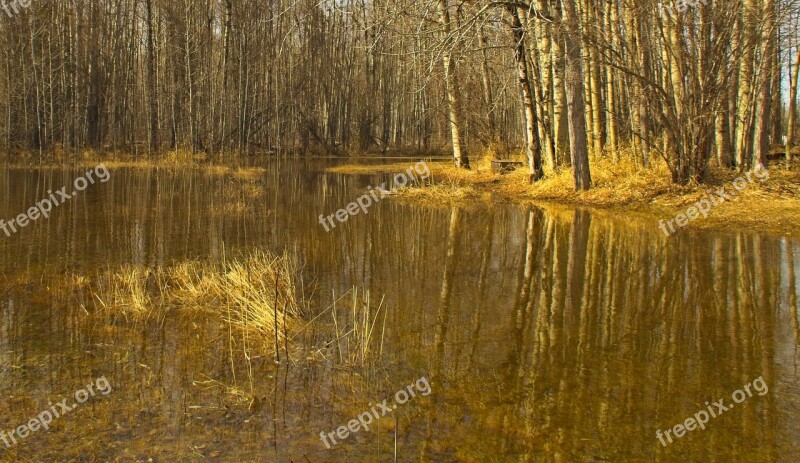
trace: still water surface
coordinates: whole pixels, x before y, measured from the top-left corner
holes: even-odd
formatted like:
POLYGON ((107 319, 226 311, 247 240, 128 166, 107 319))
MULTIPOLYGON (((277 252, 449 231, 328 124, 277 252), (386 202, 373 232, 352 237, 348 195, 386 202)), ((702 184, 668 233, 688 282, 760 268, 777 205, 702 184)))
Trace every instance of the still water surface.
MULTIPOLYGON (((327 234, 317 219, 346 205, 382 178, 324 174, 329 161, 283 161, 264 164, 267 171, 252 182, 260 194, 236 194, 232 178, 197 170, 114 170, 110 182, 96 185, 10 238, 0 233, 0 429, 8 432, 104 374, 114 391, 97 397, 8 449, 0 440, 0 461, 9 462, 196 462, 392 462, 428 462, 636 462, 641 461, 792 462, 800 449, 800 357, 797 295, 800 290, 800 241, 744 231, 690 232, 665 239, 655 224, 607 214, 496 203, 466 207, 423 207, 387 199, 327 234), (247 362, 237 355, 226 330, 197 316, 171 312, 161 323, 137 324, 95 314, 97 303, 83 282, 126 265, 161 266, 196 259, 211 261, 260 248, 296 254, 303 264, 304 294, 315 307, 325 307, 354 286, 383 301, 387 316, 381 365, 368 371, 345 370, 309 354, 321 346, 312 332, 301 337, 291 363, 253 354, 247 362), (430 381, 431 395, 412 399, 367 431, 360 431, 329 451, 320 440, 320 432, 331 432, 422 376, 430 381), (731 393, 761 376, 770 391, 751 397, 664 448, 655 437, 721 398, 731 405, 731 393)), ((84 172, 77 169, 9 169, 0 169, 0 218, 12 218, 84 172)))

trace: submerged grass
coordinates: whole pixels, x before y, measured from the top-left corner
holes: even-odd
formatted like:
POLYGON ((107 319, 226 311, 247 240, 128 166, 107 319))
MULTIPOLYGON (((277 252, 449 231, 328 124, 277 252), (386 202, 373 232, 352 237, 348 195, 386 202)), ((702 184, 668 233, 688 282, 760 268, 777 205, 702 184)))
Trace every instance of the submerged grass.
POLYGON ((162 322, 169 314, 175 313, 199 320, 207 316, 217 317, 233 331, 243 334, 243 343, 237 343, 231 333, 231 344, 237 344, 247 351, 256 344, 257 356, 269 351, 277 354, 294 350, 293 340, 303 332, 318 337, 314 344, 322 346, 311 351, 307 356, 311 361, 316 357, 331 360, 341 367, 374 368, 382 355, 387 311, 382 300, 375 306, 369 292, 360 292, 356 287, 340 296, 325 310, 314 310, 303 297, 302 278, 297 259, 287 254, 277 255, 267 251, 257 250, 246 256, 217 263, 190 261, 152 268, 127 265, 100 275, 94 283, 83 277, 73 279, 75 284, 88 287, 98 312, 110 319, 121 318, 132 323, 162 322), (310 314, 316 314, 312 320, 306 321, 310 314))
POLYGON ((241 215, 255 212, 257 206, 261 204, 264 196, 266 192, 266 188, 261 180, 261 174, 243 174, 240 176, 225 177, 218 197, 209 205, 210 213, 215 216, 226 215, 241 215))
POLYGON ((99 277, 94 294, 98 307, 112 315, 120 315, 132 321, 144 321, 163 318, 167 312, 173 310, 191 313, 211 313, 219 316, 236 328, 257 333, 270 340, 289 336, 288 332, 297 327, 303 315, 303 306, 298 300, 298 293, 295 283, 298 271, 296 260, 285 254, 280 256, 258 250, 245 258, 217 263, 190 261, 166 267, 147 268, 135 266, 126 266, 114 272, 109 272, 99 277))
POLYGON ((331 313, 332 322, 335 328, 335 342, 336 354, 340 364, 351 365, 361 367, 371 366, 373 361, 382 356, 386 323, 386 312, 382 299, 376 308, 372 305, 369 291, 360 293, 356 287, 332 304, 331 313), (338 300, 349 301, 342 310, 338 305, 338 300))

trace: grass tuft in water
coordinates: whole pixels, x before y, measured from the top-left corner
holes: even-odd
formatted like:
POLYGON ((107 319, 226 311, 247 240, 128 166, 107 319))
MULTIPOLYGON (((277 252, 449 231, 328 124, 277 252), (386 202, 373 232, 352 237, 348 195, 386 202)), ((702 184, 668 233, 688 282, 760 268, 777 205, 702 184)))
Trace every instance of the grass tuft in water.
POLYGON ((112 315, 119 314, 130 320, 141 321, 163 318, 168 311, 180 311, 192 313, 210 313, 219 315, 234 327, 262 335, 269 340, 284 339, 302 317, 303 312, 295 283, 298 272, 298 262, 287 254, 279 255, 259 250, 245 257, 220 263, 208 263, 197 261, 189 261, 166 267, 150 268, 127 266, 115 272, 109 272, 99 278, 94 295, 99 307, 112 315))
POLYGON ((341 299, 349 302, 343 309, 334 302, 331 313, 335 330, 336 348, 339 364, 364 368, 372 365, 374 361, 382 357, 386 322, 386 312, 382 299, 377 306, 373 306, 369 291, 359 293, 358 288, 354 288, 341 299))

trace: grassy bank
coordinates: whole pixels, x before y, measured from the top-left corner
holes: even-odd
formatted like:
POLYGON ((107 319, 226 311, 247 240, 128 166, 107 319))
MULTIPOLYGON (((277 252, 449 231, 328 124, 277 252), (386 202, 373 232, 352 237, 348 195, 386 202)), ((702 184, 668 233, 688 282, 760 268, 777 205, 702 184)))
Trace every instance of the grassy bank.
MULTIPOLYGON (((489 159, 476 163, 472 171, 457 169, 447 163, 430 164, 431 174, 426 186, 400 189, 394 196, 400 199, 436 206, 467 205, 479 200, 498 199, 521 203, 530 202, 563 204, 624 211, 666 220, 674 218, 705 197, 707 192, 713 192, 723 187, 728 194, 736 192, 736 197, 712 207, 707 217, 692 221, 684 228, 713 228, 735 226, 791 235, 800 235, 800 165, 789 171, 783 162, 769 165, 769 178, 762 183, 754 175, 741 192, 737 192, 732 183, 740 174, 726 169, 712 168, 707 184, 680 186, 671 183, 669 172, 661 162, 655 167, 640 169, 627 162, 614 163, 605 158, 592 161, 593 188, 585 192, 574 192, 570 169, 565 169, 547 174, 544 179, 532 185, 528 184, 526 169, 522 168, 506 175, 492 174, 489 159)), ((378 165, 348 165, 332 168, 329 172, 346 174, 402 173, 409 164, 378 165)))
POLYGON ((200 169, 215 174, 223 175, 242 170, 223 162, 225 161, 242 159, 237 154, 233 153, 213 157, 202 153, 194 153, 184 150, 170 150, 150 156, 146 154, 139 155, 123 152, 105 152, 90 150, 86 150, 81 152, 69 153, 61 151, 52 152, 41 158, 37 153, 25 152, 12 155, 4 154, 0 155, 0 159, 9 167, 34 167, 38 168, 57 167, 72 165, 80 167, 93 167, 101 163, 110 169, 124 168, 135 169, 200 169))

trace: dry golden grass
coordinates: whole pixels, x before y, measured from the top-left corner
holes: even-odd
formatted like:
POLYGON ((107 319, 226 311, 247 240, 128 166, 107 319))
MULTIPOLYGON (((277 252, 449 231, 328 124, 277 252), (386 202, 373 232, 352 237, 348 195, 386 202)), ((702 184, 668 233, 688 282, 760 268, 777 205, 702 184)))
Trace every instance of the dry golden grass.
MULTIPOLYGON (((547 173, 544 179, 530 186, 526 166, 506 175, 496 175, 491 172, 491 156, 485 156, 473 162, 473 170, 457 169, 448 163, 429 163, 431 176, 424 186, 399 189, 393 197, 431 206, 471 205, 495 197, 515 202, 553 203, 619 209, 662 217, 673 217, 704 196, 708 190, 726 185, 727 190, 732 192, 731 182, 741 174, 729 170, 711 167, 707 184, 680 186, 672 184, 670 174, 663 162, 655 159, 652 167, 642 168, 625 159, 616 163, 607 158, 591 159, 593 188, 584 192, 574 192, 572 172, 567 168, 547 173)), ((731 201, 718 205, 707 219, 690 223, 692 227, 712 228, 726 225, 755 226, 763 230, 792 234, 800 234, 800 169, 788 170, 783 162, 770 164, 770 179, 761 185, 757 180, 731 201)), ((335 167, 331 172, 353 174, 395 173, 404 171, 410 164, 401 163, 381 165, 350 165, 335 167)))
POLYGON ((108 313, 119 314, 136 322, 162 318, 167 311, 174 310, 192 313, 209 313, 218 315, 238 329, 263 335, 266 341, 274 340, 276 334, 284 339, 302 317, 303 309, 295 283, 298 272, 297 261, 287 255, 278 256, 265 251, 257 251, 241 259, 217 263, 190 261, 167 267, 149 268, 130 266, 100 276, 93 292, 98 307, 108 313))
MULTIPOLYGON (((732 201, 727 201, 714 207, 707 218, 689 223, 688 228, 716 228, 731 225, 744 226, 783 234, 796 235, 800 232, 800 173, 797 169, 789 170, 781 163, 776 163, 770 166, 768 181, 761 183, 753 176, 754 182, 736 194, 732 201)), ((722 186, 729 194, 736 191, 732 184, 739 174, 726 169, 712 169, 708 182, 704 185, 692 185, 682 188, 677 188, 673 194, 659 196, 652 201, 650 208, 663 211, 672 217, 679 213, 685 213, 687 208, 722 186)))
POLYGON ((400 162, 402 163, 382 164, 366 164, 360 165, 352 164, 339 166, 326 169, 327 172, 342 174, 358 175, 362 174, 366 175, 377 174, 392 174, 401 173, 410 167, 414 166, 415 162, 400 162))
MULTIPOLYGON (((658 167, 644 168, 636 168, 631 162, 623 160, 615 163, 608 158, 599 158, 591 163, 593 186, 589 191, 575 192, 571 169, 565 168, 548 175, 542 180, 516 192, 526 199, 548 200, 563 203, 583 204, 601 207, 622 206, 645 202, 657 196, 669 193, 672 189, 669 172, 661 163, 657 163, 658 167)), ((523 185, 527 179, 524 175, 520 180, 523 185)))
MULTIPOLYGON (((16 154, 12 157, 5 157, 11 167, 57 168, 70 164, 88 168, 94 167, 102 163, 109 169, 198 169, 213 175, 231 175, 236 178, 247 180, 255 180, 261 177, 266 170, 262 168, 238 168, 217 164, 205 153, 194 153, 184 150, 171 150, 152 156, 144 154, 138 155, 122 152, 103 153, 92 150, 85 150, 76 154, 68 154, 62 151, 58 151, 40 160, 38 153, 27 152, 16 154)), ((234 155, 224 157, 231 159, 236 159, 234 155)))
MULTIPOLYGON (((420 186, 401 188, 391 195, 402 200, 408 199, 434 207, 448 207, 455 204, 469 205, 479 201, 488 200, 491 196, 489 190, 479 188, 483 182, 489 183, 497 181, 490 169, 490 160, 486 162, 480 160, 475 164, 476 168, 472 171, 457 169, 447 162, 427 162, 431 175, 420 186)), ((399 174, 414 166, 416 162, 403 162, 399 163, 370 165, 343 165, 326 170, 333 173, 356 175, 365 174, 399 174)))
POLYGON ((349 293, 338 299, 348 302, 344 308, 340 308, 337 301, 332 305, 331 315, 335 330, 335 349, 339 365, 345 365, 363 367, 369 366, 382 355, 383 349, 386 320, 386 313, 382 299, 376 307, 372 304, 369 292, 359 293, 358 289, 353 288, 349 293))
MULTIPOLYGON (((207 162, 208 156, 202 153, 194 153, 184 150, 169 150, 154 156, 149 156, 145 154, 139 155, 121 152, 103 153, 93 150, 85 150, 75 155, 56 154, 51 161, 58 163, 77 162, 82 165, 92 166, 102 161, 108 168, 151 168, 158 167, 165 168, 188 167, 199 167, 207 162)), ((48 157, 44 162, 50 164, 48 157)))
POLYGON ((220 195, 215 195, 214 201, 209 205, 209 209, 212 215, 218 216, 231 215, 241 215, 253 212, 258 201, 264 197, 266 190, 260 179, 261 174, 257 173, 252 175, 226 177, 223 185, 221 189, 220 195), (243 180, 243 178, 255 178, 259 180, 243 180))
POLYGON ((446 180, 441 183, 437 183, 423 186, 418 188, 412 187, 401 188, 392 196, 396 196, 400 201, 411 201, 431 207, 437 207, 448 208, 454 205, 465 206, 477 205, 490 199, 491 193, 479 190, 471 186, 462 186, 446 180))
POLYGON ((252 181, 256 181, 262 179, 266 169, 262 168, 254 168, 256 167, 244 168, 240 167, 230 171, 232 177, 241 180, 252 181))
MULTIPOLYGON (((277 338, 279 349, 292 345, 292 339, 308 328, 328 339, 323 349, 318 349, 315 354, 333 361, 340 367, 362 368, 375 366, 382 356, 387 312, 382 300, 376 305, 369 294, 354 289, 338 298, 334 304, 318 313, 310 322, 302 323, 310 311, 297 286, 299 271, 297 261, 286 254, 280 256, 264 251, 256 251, 244 258, 218 263, 190 261, 152 269, 134 266, 127 266, 100 276, 95 284, 87 283, 99 310, 108 316, 119 315, 133 322, 163 319, 168 311, 178 311, 187 316, 216 316, 237 332, 259 339, 265 352, 273 348, 277 338), (331 317, 331 323, 326 323, 326 314, 331 317)), ((85 278, 74 279, 74 284, 87 285, 85 278)))
POLYGON ((163 270, 153 273, 143 267, 131 266, 124 266, 116 272, 107 274, 99 280, 99 290, 93 293, 102 308, 135 320, 146 320, 157 312, 162 312, 164 308, 161 298, 161 291, 165 286, 165 282, 156 280, 160 277, 165 277, 163 270))

